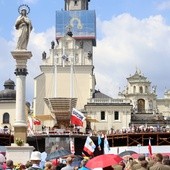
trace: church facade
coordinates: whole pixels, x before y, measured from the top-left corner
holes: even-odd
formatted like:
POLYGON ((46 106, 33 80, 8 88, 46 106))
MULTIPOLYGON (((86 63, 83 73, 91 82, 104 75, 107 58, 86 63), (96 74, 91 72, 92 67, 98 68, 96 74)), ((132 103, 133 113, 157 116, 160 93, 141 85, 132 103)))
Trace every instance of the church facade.
POLYGON ((50 126, 63 121, 62 125, 67 127, 71 113, 71 108, 66 114, 60 106, 67 102, 61 99, 64 98, 77 99, 73 106, 83 112, 87 118, 85 125, 85 129, 92 129, 95 131, 101 130, 106 131, 113 129, 127 128, 132 125, 140 126, 141 124, 158 125, 156 119, 161 120, 163 125, 163 120, 169 117, 169 97, 167 92, 164 99, 157 99, 156 87, 151 86, 151 82, 147 80, 147 77, 143 76, 139 70, 136 71, 134 75, 127 78, 127 87, 123 92, 119 92, 118 98, 114 99, 95 89, 96 81, 94 72, 93 57, 93 48, 96 44, 96 22, 95 11, 88 10, 89 0, 76 1, 72 0, 65 0, 65 11, 56 11, 56 43, 52 42, 51 48, 49 54, 43 53, 42 58, 42 64, 40 67, 42 74, 38 75, 35 79, 34 108, 33 113, 44 121, 45 125, 50 126), (59 115, 63 115, 63 117, 67 117, 67 125, 64 123, 64 118, 59 117, 59 115), (49 98, 55 98, 58 100, 53 100, 49 98))
POLYGON ((157 128, 166 127, 169 129, 170 117, 170 98, 168 89, 164 94, 164 98, 157 98, 156 90, 156 86, 151 86, 151 83, 138 69, 133 75, 127 78, 127 85, 125 89, 121 92, 119 92, 117 100, 103 95, 97 95, 90 99, 90 100, 85 107, 88 113, 88 115, 99 121, 91 124, 93 128, 94 127, 100 131, 110 131, 111 129, 118 130, 122 130, 137 127, 147 128, 148 127, 153 127, 157 128))
MULTIPOLYGON (((139 126, 143 125, 148 126, 161 126, 169 124, 170 110, 170 91, 166 91, 162 99, 157 98, 156 87, 152 86, 150 81, 138 70, 131 76, 127 78, 127 86, 123 91, 119 93, 117 98, 113 98, 95 89, 96 83, 93 60, 95 56, 93 54, 93 47, 96 46, 96 20, 95 11, 89 9, 89 4, 90 0, 83 0, 79 1, 71 0, 65 0, 65 10, 60 11, 56 11, 56 33, 55 42, 51 41, 51 48, 49 49, 49 53, 43 52, 42 57, 42 62, 40 66, 41 73, 34 78, 34 83, 33 114, 41 121, 43 126, 52 127, 65 128, 69 127, 70 118, 71 112, 74 107, 85 114, 86 118, 83 131, 93 130, 94 132, 101 131, 106 131, 126 129, 130 126, 139 126)), ((2 90, 0 93, 0 121, 2 126, 12 127, 15 120, 15 104, 16 96, 14 93, 12 98, 5 99, 3 95, 7 93, 2 90)), ((8 81, 4 84, 6 92, 9 90, 8 81)), ((10 86, 11 90, 15 92, 14 87, 14 82, 10 82, 13 86, 10 86)))
POLYGON ((95 88, 96 82, 94 71, 93 58, 93 48, 96 44, 96 30, 95 11, 91 10, 88 10, 88 0, 76 1, 70 0, 65 2, 65 11, 56 11, 56 42, 52 42, 51 47, 49 54, 43 53, 42 60, 42 64, 40 67, 42 74, 38 75, 35 79, 34 107, 33 113, 40 118, 43 118, 48 127, 56 122, 64 122, 60 125, 68 126, 70 119, 70 115, 73 107, 76 107, 79 111, 84 111, 84 106, 89 98, 91 98, 95 88), (48 120, 44 119, 49 115, 53 116, 48 120))

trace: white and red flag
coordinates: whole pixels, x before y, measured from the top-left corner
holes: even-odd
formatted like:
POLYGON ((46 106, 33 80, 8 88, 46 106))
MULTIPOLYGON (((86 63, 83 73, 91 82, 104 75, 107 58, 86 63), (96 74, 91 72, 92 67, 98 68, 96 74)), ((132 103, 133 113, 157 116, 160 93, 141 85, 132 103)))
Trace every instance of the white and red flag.
POLYGON ((83 126, 83 122, 85 119, 85 117, 83 113, 79 111, 74 108, 73 108, 70 121, 71 121, 71 124, 79 126, 83 126))
POLYGON ((41 125, 41 121, 35 117, 31 118, 33 119, 33 124, 36 125, 41 125))
POLYGON ((152 148, 151 143, 151 139, 149 138, 148 151, 151 156, 152 154, 152 148))
POLYGON ((86 139, 86 140, 83 150, 84 151, 87 153, 89 154, 87 155, 91 155, 89 156, 93 155, 93 153, 95 150, 96 146, 91 138, 88 136, 86 139))

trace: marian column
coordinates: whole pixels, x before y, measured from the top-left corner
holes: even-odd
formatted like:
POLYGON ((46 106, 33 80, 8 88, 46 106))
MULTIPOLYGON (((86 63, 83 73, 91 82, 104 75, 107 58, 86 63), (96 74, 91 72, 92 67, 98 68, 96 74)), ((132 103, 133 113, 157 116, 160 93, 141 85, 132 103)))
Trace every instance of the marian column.
POLYGON ((15 25, 15 27, 18 32, 18 39, 17 43, 16 50, 12 51, 11 53, 16 62, 16 67, 15 71, 16 77, 16 117, 14 125, 14 142, 16 142, 16 138, 20 138, 21 139, 26 143, 27 135, 27 127, 25 107, 26 100, 25 102, 26 81, 26 77, 28 73, 27 70, 27 60, 31 58, 33 54, 29 51, 27 51, 27 47, 31 30, 32 30, 32 26, 31 21, 28 17, 27 15, 30 11, 30 9, 26 4, 19 6, 18 10, 20 14, 20 15, 17 19, 15 25))
POLYGON ((15 122, 13 126, 14 128, 14 143, 11 144, 11 146, 6 146, 6 157, 7 159, 11 159, 11 157, 14 162, 19 162, 26 163, 29 159, 30 161, 30 156, 34 148, 33 146, 29 146, 26 142, 27 142, 27 132, 26 111, 25 97, 26 85, 26 77, 28 73, 27 70, 27 62, 32 56, 32 55, 31 51, 27 51, 27 46, 29 38, 30 33, 32 29, 32 25, 31 22, 27 16, 27 15, 30 11, 30 9, 26 4, 19 6, 18 10, 20 14, 21 15, 17 18, 15 26, 19 34, 17 45, 16 49, 13 51, 11 53, 16 62, 16 67, 15 71, 16 79, 16 113, 15 122), (22 140, 24 142, 18 143, 17 143, 17 138, 22 140))

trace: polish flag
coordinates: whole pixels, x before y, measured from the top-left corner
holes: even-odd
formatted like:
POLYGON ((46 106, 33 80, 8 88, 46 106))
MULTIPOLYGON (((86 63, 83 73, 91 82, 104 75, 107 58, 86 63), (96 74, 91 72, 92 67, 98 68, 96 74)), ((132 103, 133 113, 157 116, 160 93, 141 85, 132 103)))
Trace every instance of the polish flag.
POLYGON ((71 118, 71 124, 79 126, 83 126, 83 122, 85 119, 85 118, 84 114, 74 108, 73 107, 71 118))
POLYGON ((83 150, 84 151, 90 155, 90 156, 93 155, 94 149, 95 151, 96 146, 91 138, 88 136, 86 139, 86 140, 83 150))
POLYGON ((150 155, 152 155, 152 148, 151 143, 151 139, 149 137, 149 141, 148 150, 150 155))
POLYGON ((39 120, 35 117, 33 117, 33 124, 36 125, 41 125, 41 121, 39 120))

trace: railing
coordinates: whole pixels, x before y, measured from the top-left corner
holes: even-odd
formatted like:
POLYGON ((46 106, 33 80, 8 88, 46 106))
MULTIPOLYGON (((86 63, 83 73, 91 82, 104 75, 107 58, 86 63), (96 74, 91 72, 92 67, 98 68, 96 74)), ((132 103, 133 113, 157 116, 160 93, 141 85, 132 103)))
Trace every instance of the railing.
POLYGON ((74 135, 79 136, 85 136, 89 135, 89 133, 85 133, 81 132, 68 130, 62 129, 53 129, 55 130, 50 129, 52 130, 47 131, 49 130, 37 131, 35 130, 30 132, 29 130, 28 132, 28 136, 45 136, 50 135, 63 136, 67 135, 70 136, 74 135))
POLYGON ((130 100, 126 99, 119 99, 105 98, 91 98, 93 99, 88 99, 88 103, 128 103, 126 104, 130 103, 130 100))

